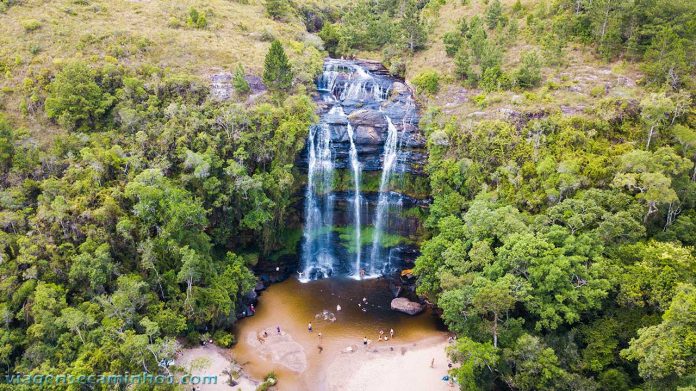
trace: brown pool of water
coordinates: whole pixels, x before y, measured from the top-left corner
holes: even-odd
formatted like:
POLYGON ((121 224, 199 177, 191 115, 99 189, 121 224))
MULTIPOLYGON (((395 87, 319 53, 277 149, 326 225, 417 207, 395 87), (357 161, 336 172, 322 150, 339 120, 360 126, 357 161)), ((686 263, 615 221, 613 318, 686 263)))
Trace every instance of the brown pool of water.
POLYGON ((273 370, 278 376, 280 390, 294 390, 298 389, 313 390, 322 389, 324 371, 331 362, 349 346, 363 347, 363 336, 371 340, 370 347, 387 349, 393 346, 409 345, 436 337, 442 338, 445 331, 440 321, 428 310, 416 316, 411 316, 389 309, 392 296, 388 281, 381 279, 366 280, 338 279, 326 279, 302 283, 294 278, 271 286, 260 295, 255 315, 237 322, 235 333, 239 341, 231 351, 236 361, 241 364, 250 376, 260 379, 273 370), (288 369, 280 363, 275 363, 261 357, 250 336, 266 329, 274 329, 278 326, 302 346, 307 358, 307 368, 300 373, 288 369), (388 336, 390 328, 395 330, 395 338, 386 342, 378 342, 379 331, 383 330, 388 336), (324 311, 335 316, 335 321, 325 320, 324 311), (308 332, 307 326, 310 321, 313 326, 313 333, 308 332), (336 310, 338 304, 341 308, 340 312, 336 310), (323 348, 320 353, 319 344, 323 348))

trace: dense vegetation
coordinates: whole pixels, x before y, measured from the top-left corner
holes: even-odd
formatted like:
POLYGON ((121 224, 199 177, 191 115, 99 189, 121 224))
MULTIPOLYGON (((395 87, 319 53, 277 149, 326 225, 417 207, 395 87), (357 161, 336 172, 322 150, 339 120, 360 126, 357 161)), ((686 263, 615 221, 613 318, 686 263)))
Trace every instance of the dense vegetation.
MULTIPOLYGON (((87 14, 80 24, 114 17, 109 11, 130 3, 91 4, 87 1, 59 3, 66 23, 48 23, 49 14, 13 21, 23 36, 0 37, 0 309, 0 373, 167 373, 159 361, 172 357, 180 343, 211 339, 225 347, 235 342, 230 330, 256 280, 250 270, 256 263, 297 251, 297 221, 293 211, 301 180, 293 165, 315 116, 309 94, 323 55, 380 57, 394 74, 407 75, 425 107, 421 128, 428 138, 430 187, 434 198, 426 224, 431 234, 417 262, 418 292, 438 306, 448 327, 459 336, 450 353, 461 389, 563 390, 694 389, 696 383, 696 119, 693 105, 696 43, 696 6, 689 0, 610 1, 364 0, 348 3, 270 0, 262 2, 226 2, 204 7, 189 2, 162 14, 171 20, 159 21, 166 33, 98 32, 100 25, 81 37, 57 28, 87 14), (579 98, 586 107, 570 114, 550 109, 559 90, 572 87, 551 80, 550 75, 575 72, 572 55, 590 53, 597 69, 608 64, 640 74, 634 89, 608 93, 610 87, 599 82, 586 95, 559 96, 567 103, 579 98), (191 53, 220 36, 233 38, 220 47, 233 54, 233 99, 216 102, 200 77, 210 69, 182 66, 175 58, 156 58, 171 47, 184 61, 219 66, 206 52, 191 53), (508 118, 489 118, 493 106, 510 95, 520 113, 508 118), (471 92, 463 113, 450 109, 447 92, 457 88, 471 92), (270 93, 253 92, 247 73, 261 76, 270 93), (453 24, 443 9, 459 16, 453 24), (293 29, 301 21, 307 33, 293 29)), ((1 0, 0 13, 23 16, 35 8, 23 1, 1 0)), ((143 4, 134 14, 160 15, 143 4)), ((428 187, 418 182, 412 190, 418 194, 428 187)))
MULTIPOLYGON (((0 195, 1 215, 0 309, 4 326, 0 332, 2 373, 78 374, 160 372, 169 370, 159 366, 161 361, 171 359, 180 345, 175 338, 185 336, 190 343, 211 339, 224 347, 235 342, 229 329, 244 308, 237 305, 257 282, 250 270, 259 257, 285 250, 278 234, 285 231, 289 206, 298 187, 292 164, 303 145, 309 125, 315 120, 313 103, 300 89, 293 95, 274 94, 273 104, 259 102, 253 106, 208 100, 208 88, 192 77, 167 73, 152 66, 132 69, 109 58, 97 67, 77 61, 66 62, 56 74, 26 80, 34 87, 26 105, 27 115, 40 116, 42 112, 66 130, 46 151, 37 147, 28 133, 1 116, 0 195)), ((278 88, 289 90, 292 74, 282 46, 276 41, 269 51, 267 73, 277 75, 278 88)), ((240 88, 240 94, 248 93, 248 83, 240 88)), ((235 82, 242 85, 243 75, 235 82)))
POLYGON ((496 0, 489 2, 483 15, 460 19, 458 29, 443 35, 446 53, 454 58, 455 75, 468 86, 486 90, 534 88, 542 81, 540 56, 533 51, 523 55, 516 70, 502 70, 502 57, 513 35, 521 34, 538 43, 549 67, 563 66, 563 48, 569 40, 589 44, 601 58, 610 59, 620 56, 631 58, 644 73, 642 98, 613 96, 597 99, 592 108, 576 116, 523 114, 516 121, 492 120, 462 122, 433 107, 421 123, 429 139, 429 170, 434 198, 428 222, 435 235, 422 245, 422 256, 417 260, 418 291, 436 302, 448 327, 459 335, 450 355, 461 364, 454 371, 463 390, 500 388, 526 390, 551 389, 571 390, 686 389, 696 386, 696 252, 696 174, 694 170, 696 127, 693 114, 694 36, 694 3, 653 1, 632 3, 561 1, 524 10, 519 1, 507 10, 496 0), (524 30, 517 25, 524 15, 524 30))

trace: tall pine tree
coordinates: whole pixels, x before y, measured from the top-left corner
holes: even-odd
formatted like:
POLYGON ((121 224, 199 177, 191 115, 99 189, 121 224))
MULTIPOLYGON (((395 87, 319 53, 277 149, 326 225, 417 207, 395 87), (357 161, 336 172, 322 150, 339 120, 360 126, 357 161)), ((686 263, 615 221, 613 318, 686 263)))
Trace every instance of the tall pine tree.
POLYGON ((287 90, 291 87, 293 76, 292 70, 287 57, 281 44, 278 40, 274 40, 265 58, 263 79, 269 89, 278 91, 279 90, 287 90))

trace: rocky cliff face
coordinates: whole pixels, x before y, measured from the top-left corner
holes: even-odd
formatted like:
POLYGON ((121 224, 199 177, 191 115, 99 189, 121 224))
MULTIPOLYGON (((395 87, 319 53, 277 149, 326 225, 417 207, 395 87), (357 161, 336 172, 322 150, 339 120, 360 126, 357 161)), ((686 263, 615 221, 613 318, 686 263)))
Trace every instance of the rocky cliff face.
POLYGON ((320 122, 311 130, 306 149, 298 163, 307 176, 307 189, 305 195, 304 235, 301 268, 307 278, 317 278, 335 274, 376 275, 391 273, 413 259, 422 230, 421 218, 425 212, 428 191, 423 169, 426 162, 425 139, 418 129, 418 112, 411 90, 399 80, 391 77, 381 64, 372 62, 336 60, 328 59, 325 64, 324 71, 317 83, 318 89, 315 99, 319 108, 320 122))

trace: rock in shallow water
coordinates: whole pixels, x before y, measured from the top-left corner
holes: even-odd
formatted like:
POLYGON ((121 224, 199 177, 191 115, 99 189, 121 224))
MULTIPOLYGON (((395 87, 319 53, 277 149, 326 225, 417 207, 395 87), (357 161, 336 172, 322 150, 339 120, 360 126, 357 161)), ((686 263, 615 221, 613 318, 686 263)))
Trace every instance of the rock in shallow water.
POLYGON ((392 300, 390 305, 392 310, 399 311, 410 315, 414 315, 418 314, 424 310, 424 305, 416 302, 411 301, 406 298, 400 297, 401 298, 396 298, 392 300))

